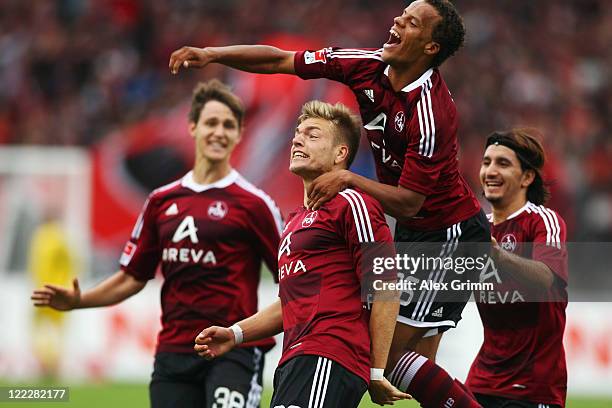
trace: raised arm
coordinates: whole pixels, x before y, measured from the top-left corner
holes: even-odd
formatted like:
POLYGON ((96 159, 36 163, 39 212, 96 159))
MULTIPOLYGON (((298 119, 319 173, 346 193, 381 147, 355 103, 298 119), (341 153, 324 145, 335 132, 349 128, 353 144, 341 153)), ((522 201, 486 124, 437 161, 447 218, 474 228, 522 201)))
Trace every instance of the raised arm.
POLYGON ((196 337, 194 349, 200 356, 210 359, 218 357, 224 354, 240 343, 260 340, 283 332, 282 307, 279 299, 273 304, 253 315, 235 324, 229 328, 214 326, 205 329, 196 337))
POLYGON ((50 307, 57 310, 66 311, 81 308, 87 308, 107 306, 118 303, 137 293, 143 289, 147 281, 138 281, 132 276, 120 270, 93 288, 83 293, 81 293, 77 278, 73 280, 73 287, 72 289, 54 285, 47 285, 34 291, 31 297, 35 307, 50 307))
POLYGON ((263 45, 235 45, 233 46, 200 48, 185 46, 173 52, 170 57, 169 68, 173 74, 177 74, 181 67, 188 68, 201 68, 211 63, 219 63, 240 70, 253 73, 274 74, 278 73, 295 74, 294 63, 294 52, 282 50, 275 47, 263 45))
POLYGON ((315 211, 345 188, 355 187, 365 192, 379 201, 386 213, 400 220, 412 217, 418 213, 424 202, 426 197, 422 194, 416 192, 399 186, 391 186, 377 182, 356 174, 348 170, 337 170, 339 171, 329 172, 320 176, 311 183, 308 193, 308 207, 315 211))

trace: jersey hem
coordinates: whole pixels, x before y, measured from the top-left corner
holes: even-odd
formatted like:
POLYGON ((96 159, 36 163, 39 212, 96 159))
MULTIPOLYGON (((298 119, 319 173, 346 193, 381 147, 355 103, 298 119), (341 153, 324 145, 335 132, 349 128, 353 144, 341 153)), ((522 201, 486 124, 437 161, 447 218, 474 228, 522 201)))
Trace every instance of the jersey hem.
POLYGON ((445 229, 457 223, 466 221, 474 216, 480 212, 481 208, 476 206, 472 211, 465 216, 457 219, 453 218, 443 224, 432 227, 427 227, 423 226, 429 219, 438 218, 432 215, 426 219, 425 218, 419 219, 408 219, 405 221, 398 221, 400 226, 414 230, 414 231, 425 232, 435 231, 445 229))
MULTIPOLYGON (((192 345, 187 346, 185 345, 160 344, 155 348, 155 353, 164 352, 170 353, 187 354, 194 354, 194 350, 192 345)), ((247 349, 252 349, 256 348, 264 353, 269 351, 275 345, 261 345, 250 343, 242 343, 234 348, 247 349)))
POLYGON ((368 374, 366 375, 358 372, 354 369, 347 367, 347 365, 339 361, 338 357, 330 353, 319 352, 305 350, 286 359, 285 360, 282 356, 279 363, 279 367, 285 364, 292 359, 301 356, 306 355, 310 355, 328 358, 340 365, 346 370, 364 380, 369 387, 369 366, 368 369, 368 374))

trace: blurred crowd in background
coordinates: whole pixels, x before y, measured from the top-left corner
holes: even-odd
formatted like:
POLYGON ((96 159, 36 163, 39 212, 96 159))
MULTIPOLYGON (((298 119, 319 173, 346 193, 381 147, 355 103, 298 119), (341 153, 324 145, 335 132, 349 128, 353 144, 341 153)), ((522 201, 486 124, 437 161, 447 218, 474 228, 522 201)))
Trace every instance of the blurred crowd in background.
MULTIPOLYGON (((196 78, 218 76, 223 79, 229 72, 216 65, 203 74, 191 72, 172 77, 167 68, 170 52, 183 45, 221 45, 259 42, 278 32, 307 36, 320 46, 379 47, 387 40, 392 20, 407 3, 387 0, 369 1, 327 0, 323 1, 275 0, 181 0, 171 1, 119 0, 3 0, 0 4, 0 144, 94 146, 113 131, 169 110, 188 99, 196 78)), ((460 112, 461 161, 465 176, 479 192, 477 174, 486 134, 494 130, 520 124, 540 128, 549 157, 548 173, 555 194, 551 206, 559 209, 566 218, 571 232, 570 240, 612 241, 612 9, 606 0, 504 0, 500 1, 456 0, 467 27, 467 45, 441 68, 460 112)))

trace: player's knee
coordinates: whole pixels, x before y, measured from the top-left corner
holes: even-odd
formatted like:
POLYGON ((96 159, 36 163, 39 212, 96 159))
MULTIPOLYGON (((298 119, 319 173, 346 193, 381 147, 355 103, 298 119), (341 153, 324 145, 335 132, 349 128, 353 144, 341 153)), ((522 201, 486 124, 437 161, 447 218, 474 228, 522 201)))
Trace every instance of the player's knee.
POLYGON ((391 347, 388 359, 387 368, 389 371, 393 369, 401 358, 401 357, 407 353, 415 350, 416 345, 416 341, 411 341, 404 343, 398 343, 391 347))
POLYGON ((397 325, 392 344, 390 349, 387 366, 387 370, 392 370, 404 354, 410 352, 417 351, 417 346, 423 337, 424 331, 420 329, 409 326, 401 326, 397 325))

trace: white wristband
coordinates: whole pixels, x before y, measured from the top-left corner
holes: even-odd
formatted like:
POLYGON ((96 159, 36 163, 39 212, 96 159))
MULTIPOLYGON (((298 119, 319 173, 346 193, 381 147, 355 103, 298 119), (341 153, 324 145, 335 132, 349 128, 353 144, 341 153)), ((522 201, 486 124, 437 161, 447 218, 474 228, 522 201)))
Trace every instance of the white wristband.
POLYGON ((373 381, 382 381, 384 378, 384 369, 380 368, 370 368, 370 380, 373 381))
POLYGON ((236 324, 235 324, 230 327, 230 328, 233 332, 235 337, 235 345, 238 345, 242 343, 243 341, 243 332, 240 326, 236 324))

